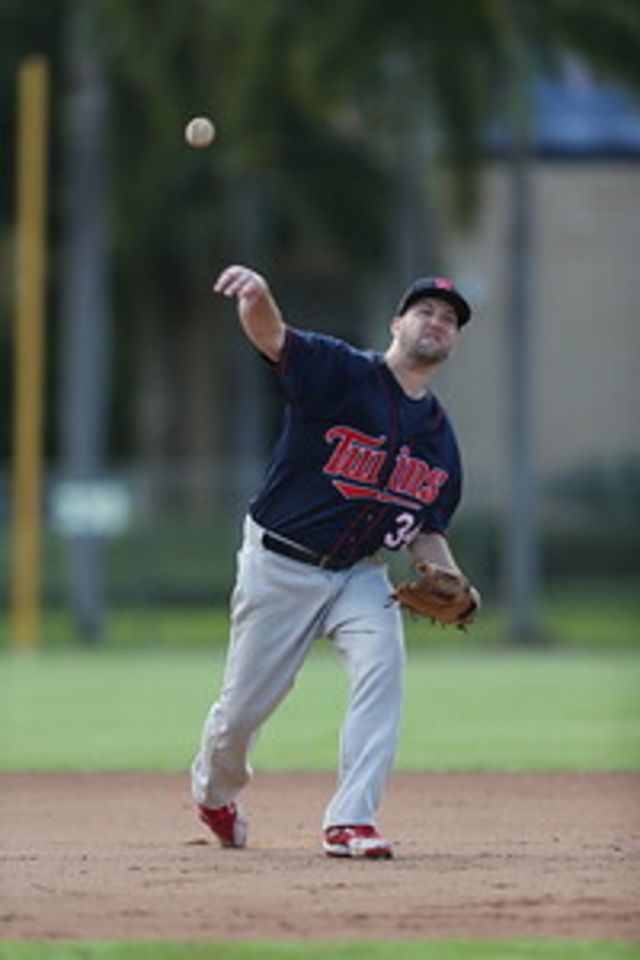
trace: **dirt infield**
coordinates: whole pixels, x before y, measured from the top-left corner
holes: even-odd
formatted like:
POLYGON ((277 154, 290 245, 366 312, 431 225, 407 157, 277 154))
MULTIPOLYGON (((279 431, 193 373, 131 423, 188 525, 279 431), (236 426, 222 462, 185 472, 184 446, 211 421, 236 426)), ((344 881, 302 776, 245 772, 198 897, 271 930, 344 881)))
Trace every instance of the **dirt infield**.
POLYGON ((640 940, 640 774, 396 774, 388 789, 380 820, 386 834, 397 843, 393 862, 330 861, 320 853, 317 827, 333 781, 327 774, 258 774, 244 800, 251 822, 250 847, 243 851, 221 851, 194 817, 185 776, 167 774, 0 774, 1 875, 0 880, 0 939, 166 939, 175 941, 249 939, 403 939, 524 937, 640 940))

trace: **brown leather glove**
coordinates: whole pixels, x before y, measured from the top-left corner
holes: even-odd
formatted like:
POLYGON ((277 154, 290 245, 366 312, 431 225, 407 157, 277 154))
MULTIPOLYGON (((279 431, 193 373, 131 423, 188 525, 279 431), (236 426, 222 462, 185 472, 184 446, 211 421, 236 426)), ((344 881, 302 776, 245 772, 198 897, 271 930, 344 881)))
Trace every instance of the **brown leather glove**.
POLYGON ((478 592, 464 575, 450 571, 426 561, 421 561, 415 564, 419 577, 414 580, 403 582, 396 587, 391 596, 402 606, 421 616, 427 617, 444 624, 464 627, 472 622, 480 608, 480 597, 478 592))

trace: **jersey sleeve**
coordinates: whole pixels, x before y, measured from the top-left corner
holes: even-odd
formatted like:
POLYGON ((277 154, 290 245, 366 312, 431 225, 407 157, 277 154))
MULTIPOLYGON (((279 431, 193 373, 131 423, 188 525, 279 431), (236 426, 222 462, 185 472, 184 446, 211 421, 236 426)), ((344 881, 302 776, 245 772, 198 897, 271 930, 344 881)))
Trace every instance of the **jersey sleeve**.
POLYGON ((359 352, 342 341, 326 335, 302 331, 287 326, 285 342, 281 356, 277 363, 269 363, 287 399, 293 404, 299 406, 311 415, 326 412, 327 406, 341 394, 358 367, 359 352))

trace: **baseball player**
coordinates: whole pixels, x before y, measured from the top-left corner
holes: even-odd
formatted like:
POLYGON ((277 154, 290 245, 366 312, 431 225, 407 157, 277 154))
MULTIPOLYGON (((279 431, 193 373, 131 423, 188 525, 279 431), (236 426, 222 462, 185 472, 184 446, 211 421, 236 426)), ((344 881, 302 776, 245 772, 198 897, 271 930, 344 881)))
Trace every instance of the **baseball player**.
POLYGON ((438 569, 466 586, 463 602, 447 620, 460 626, 469 623, 479 608, 479 595, 460 573, 444 535, 460 498, 461 470, 457 443, 448 417, 429 387, 435 371, 450 356, 472 311, 452 282, 442 278, 418 278, 404 294, 390 325, 391 343, 384 354, 359 350, 336 338, 299 330, 287 325, 264 277, 244 266, 234 265, 220 273, 213 290, 237 301, 239 320, 248 338, 266 358, 286 402, 282 428, 262 485, 248 508, 231 605, 231 635, 221 692, 205 720, 200 747, 192 766, 192 792, 201 819, 225 847, 245 847, 248 826, 235 800, 253 773, 247 758, 259 729, 290 690, 315 638, 328 636, 343 659, 350 679, 349 703, 341 732, 338 785, 324 815, 323 846, 327 856, 391 859, 393 846, 376 829, 376 813, 394 758, 403 696, 404 644, 401 613, 380 552, 406 548, 420 570, 438 569))

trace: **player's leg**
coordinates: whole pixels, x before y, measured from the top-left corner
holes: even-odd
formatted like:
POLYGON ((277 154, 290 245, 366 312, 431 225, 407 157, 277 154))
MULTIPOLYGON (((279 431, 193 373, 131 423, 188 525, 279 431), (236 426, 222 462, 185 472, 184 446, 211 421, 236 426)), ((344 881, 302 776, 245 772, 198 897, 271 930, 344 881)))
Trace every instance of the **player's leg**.
POLYGON ((250 778, 249 752, 261 725, 272 713, 291 687, 314 639, 318 634, 331 590, 331 579, 329 574, 265 551, 260 542, 260 528, 249 521, 238 560, 238 574, 231 605, 231 635, 221 692, 208 714, 203 727, 200 748, 192 764, 192 794, 198 805, 215 809, 229 804, 250 778))
POLYGON ((402 621, 397 605, 389 603, 390 586, 384 566, 377 564, 360 564, 346 582, 329 615, 329 634, 344 659, 350 679, 349 703, 341 734, 338 788, 325 813, 324 827, 350 824, 373 825, 385 783, 394 761, 402 708, 405 657, 402 621))

